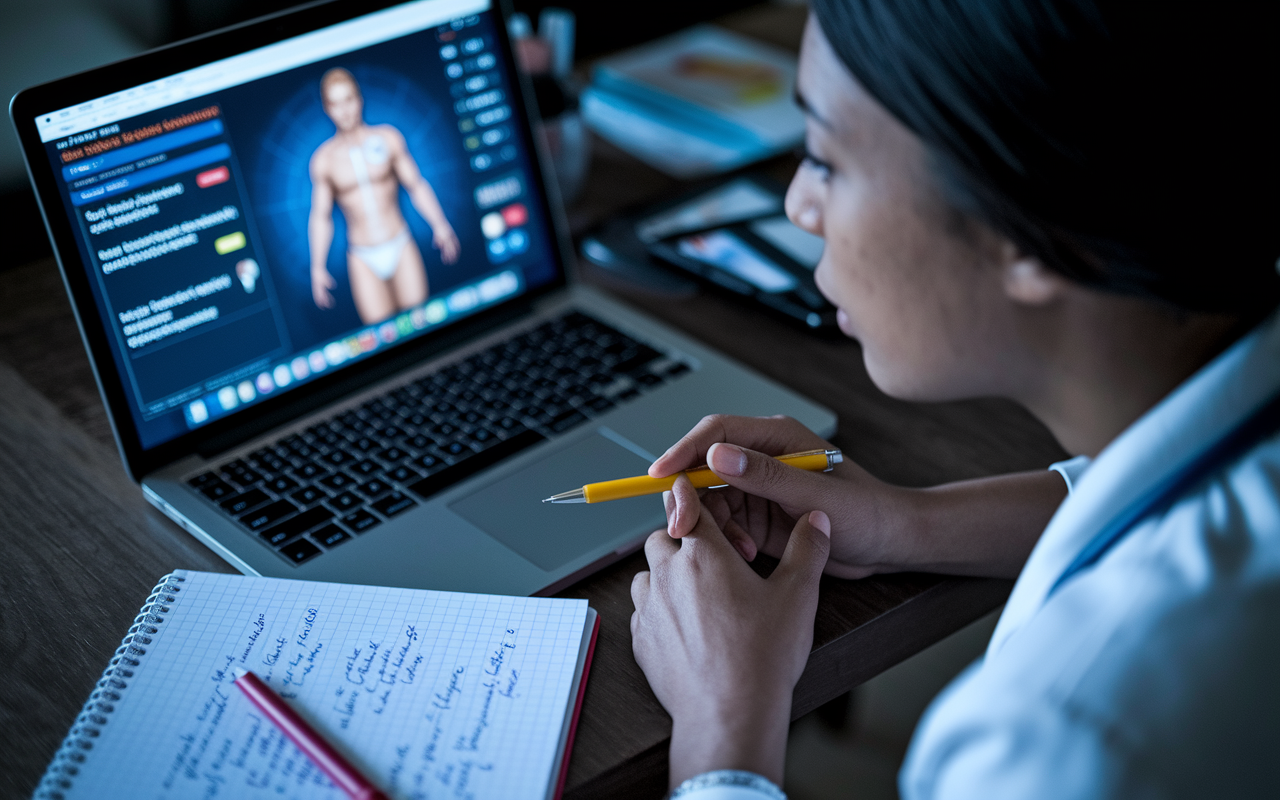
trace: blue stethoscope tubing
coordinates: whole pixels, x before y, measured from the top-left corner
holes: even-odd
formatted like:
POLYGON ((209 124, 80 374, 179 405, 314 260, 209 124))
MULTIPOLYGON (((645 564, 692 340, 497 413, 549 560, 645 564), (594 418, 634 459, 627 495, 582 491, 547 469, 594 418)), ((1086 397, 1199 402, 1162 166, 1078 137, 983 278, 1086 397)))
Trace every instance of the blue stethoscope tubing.
POLYGON ((1167 509, 1190 488, 1214 472, 1230 463, 1280 428, 1280 394, 1277 394, 1228 433, 1216 441, 1164 481, 1153 487, 1110 520, 1088 543, 1058 578, 1050 589, 1047 598, 1051 596, 1069 580, 1096 563, 1143 519, 1153 513, 1167 509))

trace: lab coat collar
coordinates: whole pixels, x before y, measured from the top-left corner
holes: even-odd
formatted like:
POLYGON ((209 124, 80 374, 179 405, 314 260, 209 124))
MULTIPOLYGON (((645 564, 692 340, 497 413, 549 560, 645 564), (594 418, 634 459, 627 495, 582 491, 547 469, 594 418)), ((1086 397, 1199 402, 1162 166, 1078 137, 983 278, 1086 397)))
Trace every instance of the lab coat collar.
POLYGON ((1222 438, 1280 391, 1280 312, 1274 314, 1185 381, 1117 437, 1098 455, 1048 524, 1021 573, 986 651, 990 657, 1042 606, 1056 580, 1104 525, 1188 462, 1222 438))

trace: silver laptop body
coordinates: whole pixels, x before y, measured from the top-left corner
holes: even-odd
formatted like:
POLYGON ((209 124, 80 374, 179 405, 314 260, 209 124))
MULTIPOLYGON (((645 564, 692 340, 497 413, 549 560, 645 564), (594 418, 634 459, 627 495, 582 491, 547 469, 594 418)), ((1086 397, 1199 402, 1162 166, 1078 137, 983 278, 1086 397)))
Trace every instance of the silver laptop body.
POLYGON ((834 414, 656 321, 571 280, 572 253, 532 120, 528 87, 514 71, 501 11, 486 0, 424 0, 396 5, 336 0, 231 29, 20 93, 10 108, 126 467, 149 501, 247 575, 513 594, 550 593, 635 550, 664 520, 659 496, 590 505, 543 505, 539 499, 589 482, 642 474, 653 459, 708 413, 791 415, 823 436, 835 432, 834 414), (452 263, 433 223, 437 207, 455 231, 458 256, 452 263), (421 255, 427 293, 413 292, 411 246, 421 255), (328 267, 330 307, 317 289, 317 259, 328 267), (406 164, 413 163, 437 200, 434 209, 406 164), (375 298, 400 305, 378 318, 375 298), (358 97, 361 122, 343 118, 358 97), (523 400, 502 399, 518 383, 523 400))

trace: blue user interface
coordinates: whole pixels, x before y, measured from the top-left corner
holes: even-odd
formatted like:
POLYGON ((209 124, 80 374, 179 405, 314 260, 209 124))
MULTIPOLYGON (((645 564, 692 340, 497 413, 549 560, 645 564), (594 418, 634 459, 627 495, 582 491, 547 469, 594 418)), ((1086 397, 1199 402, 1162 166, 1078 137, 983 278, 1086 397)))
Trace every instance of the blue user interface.
POLYGON ((423 0, 376 13, 76 106, 42 114, 36 123, 63 191, 64 204, 144 449, 150 448, 355 362, 555 280, 559 275, 547 213, 531 183, 535 172, 512 103, 514 74, 496 39, 497 18, 486 0, 423 0))

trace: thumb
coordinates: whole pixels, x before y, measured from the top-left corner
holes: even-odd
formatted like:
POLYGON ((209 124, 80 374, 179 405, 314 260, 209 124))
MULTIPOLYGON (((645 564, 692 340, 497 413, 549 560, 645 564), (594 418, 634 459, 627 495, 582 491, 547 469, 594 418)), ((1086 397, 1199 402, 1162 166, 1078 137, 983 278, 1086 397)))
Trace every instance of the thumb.
POLYGON ((784 579, 797 582, 803 585, 815 584, 826 566, 830 549, 830 520, 824 512, 815 510, 799 519, 793 529, 774 575, 782 575, 784 579))
POLYGON ((712 471, 729 485, 750 494, 791 507, 815 507, 830 499, 830 486, 827 476, 790 466, 768 455, 733 444, 716 443, 707 451, 707 462, 712 471))

